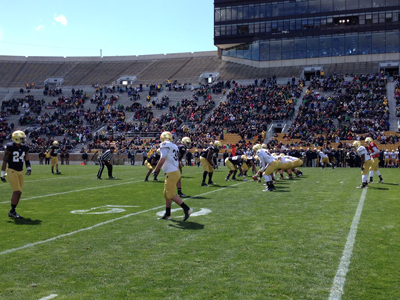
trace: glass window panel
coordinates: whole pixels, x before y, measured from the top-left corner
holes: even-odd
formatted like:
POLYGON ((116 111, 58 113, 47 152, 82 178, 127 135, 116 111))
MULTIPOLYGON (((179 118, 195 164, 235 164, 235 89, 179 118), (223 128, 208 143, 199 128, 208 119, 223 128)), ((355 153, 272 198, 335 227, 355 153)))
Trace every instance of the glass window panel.
POLYGON ((324 36, 320 37, 319 47, 320 53, 320 57, 327 57, 331 56, 331 36, 324 36))
POLYGON ((282 59, 293 59, 294 57, 293 48, 294 50, 294 40, 292 39, 283 39, 282 42, 282 59))
POLYGON ((235 6, 236 7, 232 7, 231 12, 232 21, 233 20, 237 20, 237 7, 235 6))
POLYGON ((302 28, 302 20, 300 19, 296 19, 296 30, 301 30, 302 28))
POLYGON ((231 20, 231 9, 232 8, 228 7, 226 9, 226 20, 229 21, 231 20))
POLYGON ((272 22, 271 27, 272 32, 277 32, 278 30, 278 23, 276 22, 272 22))
POLYGON ((321 27, 325 28, 327 24, 326 22, 326 18, 325 17, 321 17, 321 27))
POLYGON ((372 6, 372 0, 363 0, 359 2, 359 7, 360 9, 365 8, 371 8, 372 6))
MULTIPOLYGON (((360 1, 356 0, 346 0, 346 8, 347 10, 358 9, 358 2, 360 1)), ((364 0, 359 0, 362 1, 364 0)))
POLYGON ((341 36, 335 35, 333 36, 332 37, 332 56, 343 56, 344 54, 344 36, 341 36))
POLYGON ((282 52, 281 40, 270 40, 270 60, 281 60, 281 50, 282 52))
POLYGON ((308 9, 308 2, 296 2, 296 13, 299 14, 303 14, 307 13, 308 9))
POLYGON ((227 50, 222 50, 222 56, 228 56, 229 55, 229 51, 227 50))
POLYGON ((249 59, 249 60, 251 59, 252 45, 250 45, 245 47, 244 46, 243 53, 243 58, 245 59, 249 59))
POLYGON ((400 35, 398 30, 396 31, 390 32, 386 32, 386 53, 392 53, 399 52, 399 39, 400 35))
POLYGON ((241 58, 243 58, 243 50, 241 49, 237 49, 236 52, 236 57, 241 58))
POLYGON ((315 19, 314 22, 314 28, 320 28, 320 19, 315 19))
POLYGON ((372 37, 372 54, 385 53, 385 33, 383 32, 373 32, 372 37))
POLYGON ((260 5, 256 4, 255 7, 255 18, 260 18, 260 5))
POLYGON ((337 11, 342 11, 346 9, 346 0, 335 0, 333 3, 334 10, 337 11))
POLYGON ((345 55, 357 55, 358 53, 358 35, 346 35, 345 38, 345 55))
POLYGON ((318 57, 319 51, 318 47, 319 41, 319 37, 307 37, 307 58, 311 58, 318 57))
POLYGON ((386 19, 385 13, 380 13, 379 16, 379 23, 385 23, 386 19))
POLYGON ((307 43, 306 39, 295 39, 294 42, 294 59, 306 58, 307 52, 307 43))
POLYGON ((243 18, 243 8, 242 6, 238 6, 237 9, 237 18, 238 20, 242 20, 243 18))
POLYGON ((221 30, 220 28, 221 32, 221 36, 222 36, 226 35, 226 31, 225 30, 226 26, 221 26, 221 30))
POLYGON ((252 44, 252 55, 251 59, 255 61, 259 61, 260 57, 259 52, 259 42, 257 41, 252 44))
POLYGON ((214 31, 215 36, 220 36, 221 34, 221 27, 219 26, 215 26, 215 33, 214 31))
POLYGON ((243 19, 248 19, 249 17, 249 12, 248 14, 249 10, 248 5, 244 5, 246 6, 243 6, 243 19))
POLYGON ((295 10, 296 6, 295 8, 295 2, 285 2, 284 5, 284 15, 295 15, 296 11, 295 10))
POLYGON ((236 54, 236 48, 232 48, 234 49, 229 50, 229 56, 234 57, 238 56, 236 54))
POLYGON ((372 7, 376 8, 377 7, 384 7, 385 5, 385 0, 372 0, 372 7))
POLYGON ((386 6, 395 6, 399 5, 399 1, 397 0, 386 0, 386 6))
POLYGON ((272 16, 282 16, 283 14, 283 3, 272 3, 272 16))
POLYGON ((232 35, 232 26, 231 25, 227 25, 226 28, 226 35, 232 35))
POLYGON ((260 41, 260 46, 259 44, 260 52, 260 61, 268 61, 269 59, 269 41, 260 41))
POLYGON ((363 55, 364 54, 371 54, 371 43, 372 45, 371 33, 360 33, 358 39, 360 40, 358 41, 359 47, 359 54, 363 55))
POLYGON ((379 15, 380 14, 376 13, 372 15, 372 23, 375 24, 379 23, 379 15))
POLYGON ((268 3, 266 6, 266 17, 271 17, 272 15, 272 4, 268 3))
POLYGON ((331 12, 333 8, 333 0, 321 0, 321 12, 331 12))
POLYGON ((283 31, 283 23, 284 22, 280 21, 278 23, 278 31, 279 33, 283 31))
POLYGON ((365 15, 359 15, 359 23, 360 25, 364 25, 365 23, 365 15))
POLYGON ((261 4, 260 7, 260 18, 262 18, 266 17, 266 4, 261 4))
POLYGON ((226 12, 225 8, 221 8, 220 13, 221 11, 221 19, 219 20, 224 21, 226 20, 226 12))
POLYGON ((307 12, 312 13, 316 13, 320 12, 320 0, 309 0, 309 6, 308 10, 310 10, 307 12))
POLYGON ((255 33, 259 33, 260 31, 260 23, 255 23, 254 26, 254 31, 255 33))
POLYGON ((254 19, 255 17, 255 9, 254 5, 249 5, 249 19, 254 19))
POLYGON ((271 32, 272 31, 271 26, 271 22, 267 22, 266 25, 266 32, 271 32))
POLYGON ((296 28, 296 20, 292 20, 294 19, 290 20, 290 30, 295 30, 296 28))
POLYGON ((289 31, 290 30, 289 19, 288 21, 284 21, 283 24, 283 30, 285 31, 289 31))
POLYGON ((220 20, 221 13, 219 8, 217 8, 216 7, 214 16, 215 18, 215 22, 219 22, 220 20))
POLYGON ((265 22, 261 22, 263 23, 260 23, 260 32, 265 32, 265 27, 266 23, 265 22))
POLYGON ((249 24, 249 33, 254 33, 254 24, 249 24))

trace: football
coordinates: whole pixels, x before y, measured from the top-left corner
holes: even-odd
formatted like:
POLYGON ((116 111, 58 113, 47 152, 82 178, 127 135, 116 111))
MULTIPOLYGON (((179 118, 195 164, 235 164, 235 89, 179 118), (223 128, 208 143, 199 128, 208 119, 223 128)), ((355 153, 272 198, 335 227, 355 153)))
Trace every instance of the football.
POLYGON ((256 181, 258 180, 257 175, 253 175, 252 178, 255 182, 256 181))

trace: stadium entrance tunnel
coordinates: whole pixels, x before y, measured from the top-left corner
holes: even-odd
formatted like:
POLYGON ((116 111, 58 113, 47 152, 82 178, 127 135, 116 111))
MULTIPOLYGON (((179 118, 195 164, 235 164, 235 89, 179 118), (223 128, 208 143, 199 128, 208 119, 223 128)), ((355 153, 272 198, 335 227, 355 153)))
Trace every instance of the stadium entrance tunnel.
POLYGON ((399 75, 399 62, 392 62, 388 63, 379 63, 379 73, 383 72, 385 75, 394 76, 399 75))
POLYGON ((315 67, 306 67, 303 69, 302 76, 303 74, 302 79, 303 77, 306 81, 310 81, 313 78, 320 78, 321 74, 322 71, 323 73, 323 68, 322 66, 319 66, 315 67))

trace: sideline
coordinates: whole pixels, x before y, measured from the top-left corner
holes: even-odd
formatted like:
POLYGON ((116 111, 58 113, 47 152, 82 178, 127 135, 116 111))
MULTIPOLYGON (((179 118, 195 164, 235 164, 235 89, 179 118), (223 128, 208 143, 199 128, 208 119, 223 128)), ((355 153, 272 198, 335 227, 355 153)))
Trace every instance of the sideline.
MULTIPOLYGON (((84 228, 68 233, 44 240, 32 243, 30 243, 20 247, 14 248, 0 252, 0 256, 1 255, 12 253, 16 251, 25 249, 30 248, 34 246, 51 242, 58 239, 76 234, 82 232, 86 231, 120 220, 133 216, 152 211, 160 209, 165 207, 165 205, 160 206, 141 211, 134 213, 129 214, 124 216, 99 223, 89 227, 84 228)), ((193 199, 202 196, 215 192, 227 189, 228 188, 242 184, 247 182, 239 182, 239 183, 213 190, 191 197, 185 198, 185 201, 189 199, 193 199)))
POLYGON ((340 262, 337 272, 332 285, 330 293, 329 300, 340 300, 343 294, 346 278, 347 272, 348 272, 351 259, 356 236, 359 222, 361 217, 362 211, 366 196, 367 190, 365 187, 362 192, 356 212, 354 216, 352 224, 348 235, 347 240, 340 262))

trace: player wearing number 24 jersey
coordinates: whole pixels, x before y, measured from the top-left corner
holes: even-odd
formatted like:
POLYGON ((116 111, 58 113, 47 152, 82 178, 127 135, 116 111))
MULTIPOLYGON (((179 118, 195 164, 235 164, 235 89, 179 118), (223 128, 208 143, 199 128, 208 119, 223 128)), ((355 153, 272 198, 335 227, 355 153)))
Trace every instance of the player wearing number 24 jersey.
POLYGON ((29 147, 25 145, 25 141, 26 137, 24 132, 17 130, 12 135, 13 143, 6 144, 5 152, 1 169, 1 181, 6 182, 5 175, 6 168, 8 164, 8 176, 9 182, 13 191, 11 199, 11 209, 8 214, 9 218, 22 219, 24 218, 18 214, 15 209, 18 204, 21 197, 24 182, 23 167, 24 161, 27 169, 26 175, 31 175, 31 167, 28 154, 29 150, 29 147))

